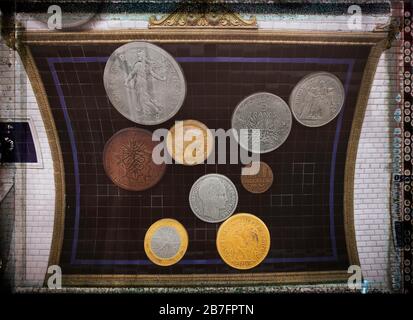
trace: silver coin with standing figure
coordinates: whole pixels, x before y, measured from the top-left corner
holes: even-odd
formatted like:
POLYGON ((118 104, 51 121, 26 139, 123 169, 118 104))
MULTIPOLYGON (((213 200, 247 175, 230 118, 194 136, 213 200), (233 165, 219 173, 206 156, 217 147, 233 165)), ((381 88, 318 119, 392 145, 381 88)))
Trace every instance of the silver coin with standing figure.
POLYGON ((270 152, 280 147, 286 140, 290 132, 292 124, 292 117, 291 112, 286 102, 281 98, 273 94, 265 92, 258 92, 247 97, 239 103, 234 112, 232 118, 232 127, 238 133, 237 138, 240 145, 245 149, 255 153, 265 153, 270 152), (259 131, 259 144, 254 138, 254 129, 259 131), (248 133, 247 138, 242 139, 242 135, 248 133))
POLYGON ((316 72, 304 77, 294 88, 290 96, 290 105, 293 114, 297 121, 305 126, 312 127, 320 127, 332 121, 340 112, 344 104, 345 96, 345 91, 341 81, 333 74, 325 72, 316 72))
POLYGON ((162 123, 172 118, 180 109, 184 101, 186 93, 186 84, 183 73, 179 65, 172 56, 163 49, 150 43, 144 42, 133 42, 122 46, 115 50, 107 61, 104 72, 104 85, 108 96, 112 104, 123 116, 136 123, 144 125, 154 125, 162 123))
POLYGON ((238 193, 236 188, 232 181, 226 176, 219 174, 208 174, 199 178, 193 185, 190 191, 189 200, 190 206, 194 214, 200 219, 206 222, 212 223, 216 223, 224 221, 234 213, 238 203, 238 193))

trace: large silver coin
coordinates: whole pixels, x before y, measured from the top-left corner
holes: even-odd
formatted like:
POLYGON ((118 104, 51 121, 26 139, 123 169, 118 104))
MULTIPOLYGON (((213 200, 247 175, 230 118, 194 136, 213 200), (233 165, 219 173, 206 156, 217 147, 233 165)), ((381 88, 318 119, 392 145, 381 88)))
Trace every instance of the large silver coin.
POLYGON ((164 259, 168 259, 175 256, 178 252, 181 244, 180 237, 176 229, 168 226, 164 226, 155 231, 151 240, 151 249, 155 255, 159 257, 164 259))
POLYGON ((273 151, 282 145, 286 140, 290 132, 292 124, 292 117, 291 112, 286 102, 279 97, 273 94, 264 92, 260 92, 249 96, 239 103, 234 112, 232 118, 232 127, 238 134, 236 137, 239 143, 244 149, 257 153, 265 153, 273 151), (259 145, 253 137, 253 133, 250 129, 259 129, 259 145), (245 139, 241 138, 242 133, 248 133, 245 139), (242 130, 240 129, 249 129, 248 131, 242 130))
POLYGON ((144 125, 154 125, 162 123, 170 119, 179 111, 184 101, 186 93, 186 84, 183 73, 179 65, 171 55, 161 48, 155 45, 145 42, 134 42, 122 46, 115 50, 107 61, 104 72, 104 84, 108 97, 113 105, 123 116, 136 123, 144 125))
POLYGON ((238 193, 236 188, 230 179, 223 175, 219 174, 208 174, 199 178, 193 185, 190 191, 189 200, 190 206, 195 215, 200 219, 206 222, 212 223, 216 223, 224 221, 234 213, 238 203, 238 193))
POLYGON ((297 121, 306 126, 311 127, 320 127, 332 121, 340 112, 344 104, 345 96, 344 88, 341 82, 337 77, 330 73, 324 72, 317 72, 304 77, 294 88, 290 96, 290 105, 293 114, 297 121))

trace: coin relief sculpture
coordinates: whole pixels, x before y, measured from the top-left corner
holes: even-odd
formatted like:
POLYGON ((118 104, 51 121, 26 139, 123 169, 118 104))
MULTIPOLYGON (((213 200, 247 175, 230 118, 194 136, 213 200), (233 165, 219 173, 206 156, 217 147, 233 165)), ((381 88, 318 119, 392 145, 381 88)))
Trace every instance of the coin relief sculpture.
POLYGON ((188 245, 188 235, 183 225, 176 220, 172 219, 161 219, 152 224, 145 235, 144 242, 144 246, 145 252, 150 260, 154 263, 161 266, 169 266, 177 263, 182 259, 186 252, 188 245))
POLYGON ((238 203, 238 193, 236 188, 230 179, 223 175, 219 174, 208 174, 199 178, 193 185, 190 191, 189 200, 190 206, 194 214, 200 219, 206 222, 213 223, 222 222, 232 215, 236 208, 238 203))
POLYGON ((203 163, 208 158, 212 151, 214 146, 214 139, 212 134, 208 128, 201 122, 194 120, 185 120, 183 121, 177 121, 175 125, 169 130, 166 143, 168 152, 171 156, 178 164, 189 165, 195 165, 203 163))
POLYGON ((294 88, 290 96, 290 105, 293 114, 297 121, 306 126, 311 127, 319 127, 325 125, 333 120, 340 112, 344 104, 345 96, 345 90, 340 80, 333 74, 325 72, 317 72, 304 77, 294 88))
POLYGON ((246 213, 240 213, 234 215, 224 222, 220 227, 217 234, 217 249, 219 254, 226 264, 234 268, 244 270, 251 269, 257 266, 264 260, 268 253, 270 248, 270 234, 268 228, 262 220, 252 214, 246 213))
POLYGON ((122 46, 115 50, 107 61, 104 72, 104 85, 108 96, 112 104, 123 116, 136 123, 144 125, 154 125, 162 123, 173 117, 180 109, 184 101, 186 93, 186 84, 183 73, 179 65, 171 55, 161 48, 155 45, 145 42, 133 42, 122 46))
MULTIPOLYGON (((243 169, 241 176, 241 183, 246 190, 250 192, 255 194, 267 192, 273 183, 273 174, 272 170, 270 166, 264 162, 258 162, 259 169, 257 174, 243 174, 243 169)), ((251 163, 250 165, 245 167, 251 167, 251 163)))
POLYGON ((165 172, 166 168, 166 164, 155 164, 152 159, 152 152, 158 142, 152 141, 152 135, 149 131, 137 128, 126 128, 115 133, 108 141, 105 146, 103 153, 103 160, 104 170, 113 183, 122 188, 131 191, 142 191, 152 187, 159 182, 165 172))
POLYGON ((260 135, 259 144, 255 144, 253 136, 250 131, 246 140, 241 137, 238 137, 238 141, 243 148, 255 153, 265 153, 270 152, 280 147, 287 139, 291 129, 292 123, 292 118, 290 110, 287 104, 279 97, 273 94, 265 92, 261 92, 250 95, 239 103, 234 112, 232 118, 232 128, 236 130, 240 134, 242 129, 259 129, 260 135))

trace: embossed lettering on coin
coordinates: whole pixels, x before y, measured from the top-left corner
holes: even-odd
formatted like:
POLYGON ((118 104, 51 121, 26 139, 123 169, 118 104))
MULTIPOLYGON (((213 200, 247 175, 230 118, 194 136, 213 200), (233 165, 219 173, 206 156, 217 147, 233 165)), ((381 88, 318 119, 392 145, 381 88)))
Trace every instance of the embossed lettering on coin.
POLYGON ((143 125, 155 125, 166 121, 173 117, 180 109, 184 101, 186 93, 186 85, 182 70, 173 57, 163 49, 155 45, 145 42, 133 42, 122 46, 114 51, 108 60, 105 67, 104 74, 104 84, 108 97, 115 108, 124 116, 130 120, 143 125))
POLYGON ((238 141, 243 148, 256 153, 265 153, 273 151, 282 145, 286 140, 290 132, 292 123, 292 117, 291 112, 287 104, 279 97, 270 93, 263 92, 254 94, 249 96, 239 103, 234 112, 232 118, 232 127, 237 131, 238 135, 242 134, 241 129, 259 129, 260 131, 260 141, 259 145, 254 144, 252 133, 248 130, 248 139, 242 139, 242 137, 238 137, 238 141))
POLYGON ((244 270, 253 268, 258 265, 264 260, 268 253, 270 248, 270 234, 268 229, 264 222, 254 215, 246 213, 240 213, 234 215, 224 222, 220 227, 217 234, 217 247, 219 254, 226 264, 234 268, 244 270))
POLYGON ((151 225, 145 236, 144 243, 145 252, 150 260, 154 263, 161 266, 169 266, 174 264, 181 260, 187 250, 188 244, 188 236, 184 227, 177 221, 173 219, 161 219, 151 225))
POLYGON ((259 170, 257 174, 249 175, 241 174, 241 183, 245 189, 252 193, 263 193, 267 191, 271 186, 273 182, 273 173, 271 167, 267 164, 263 162, 258 162, 259 170))
POLYGON ((340 112, 344 104, 345 96, 345 91, 341 82, 337 77, 330 73, 324 72, 317 72, 304 77, 296 86, 293 90, 290 96, 290 105, 293 114, 297 121, 306 126, 311 127, 320 127, 332 121, 340 112))
POLYGON ((185 120, 183 121, 177 121, 173 127, 169 131, 167 137, 167 143, 166 143, 168 152, 175 160, 178 163, 186 165, 194 165, 203 163, 209 157, 214 145, 214 139, 209 129, 201 122, 194 120, 185 120))
POLYGON ((141 191, 149 188, 155 185, 162 177, 166 168, 165 164, 158 165, 153 162, 152 157, 152 152, 157 143, 152 140, 152 136, 149 131, 137 128, 128 128, 119 131, 112 136, 106 144, 103 153, 103 162, 105 171, 114 184, 124 189, 132 191, 141 191))
POLYGON ((200 219, 206 222, 213 223, 217 223, 223 221, 233 214, 238 204, 238 193, 236 188, 230 179, 223 175, 219 174, 208 174, 199 178, 192 186, 189 197, 190 206, 195 215, 200 219))

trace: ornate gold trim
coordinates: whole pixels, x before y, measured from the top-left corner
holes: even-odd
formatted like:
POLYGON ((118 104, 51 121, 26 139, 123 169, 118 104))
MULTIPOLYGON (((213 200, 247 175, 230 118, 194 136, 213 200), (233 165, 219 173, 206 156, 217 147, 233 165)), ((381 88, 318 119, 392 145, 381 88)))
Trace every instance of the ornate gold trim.
MULTIPOLYGON (((353 195, 354 173, 355 163, 360 132, 372 82, 380 55, 387 42, 387 33, 383 32, 357 33, 335 32, 287 32, 243 30, 242 32, 234 30, 177 30, 150 30, 75 32, 25 32, 22 37, 23 43, 28 46, 33 45, 55 45, 121 43, 139 40, 144 40, 165 43, 263 43, 276 44, 363 45, 372 47, 364 72, 362 83, 359 94, 349 141, 345 172, 344 221, 347 247, 350 264, 359 264, 354 228, 353 195)), ((67 286, 185 286, 207 284, 222 285, 300 283, 329 282, 344 281, 349 277, 345 270, 341 271, 252 274, 248 273, 234 274, 180 275, 63 275, 63 283, 67 286)), ((33 59, 30 55, 27 70, 46 123, 49 140, 53 144, 52 151, 55 168, 56 194, 56 212, 53 241, 49 264, 58 264, 62 242, 64 226, 64 179, 63 162, 56 132, 45 92, 37 70, 34 66, 33 59)))
POLYGON ((389 23, 384 24, 377 26, 374 30, 374 32, 386 32, 387 34, 387 39, 385 48, 387 49, 391 48, 392 44, 392 42, 396 39, 397 35, 402 29, 402 25, 399 17, 392 17, 389 23))
POLYGON ((159 19, 154 16, 149 17, 149 28, 216 28, 256 29, 258 28, 256 16, 253 16, 249 19, 245 19, 222 4, 190 3, 181 5, 173 12, 159 19))
POLYGON ((388 36, 386 32, 372 32, 368 33, 346 32, 332 32, 284 31, 250 30, 201 30, 164 29, 160 30, 152 29, 141 29, 136 30, 97 31, 79 32, 69 32, 27 31, 22 34, 22 43, 29 45, 55 45, 86 44, 126 43, 133 41, 150 41, 162 43, 243 43, 255 44, 259 43, 276 44, 306 44, 323 45, 327 44, 336 45, 361 45, 372 46, 388 36))
MULTIPOLYGON (((49 144, 51 150, 54 172, 55 194, 55 210, 52 243, 49 258, 48 266, 53 265, 58 265, 60 260, 60 254, 63 242, 64 223, 65 213, 65 187, 64 166, 62 154, 60 146, 58 134, 44 86, 29 47, 18 45, 17 49, 24 66, 35 95, 44 124, 49 144)), ((47 276, 46 272, 44 281, 46 284, 47 276)))
POLYGON ((62 286, 75 286, 98 287, 104 286, 127 287, 177 287, 211 285, 217 286, 252 285, 273 285, 289 283, 289 284, 306 283, 327 283, 343 282, 347 280, 349 276, 345 271, 324 271, 320 272, 297 272, 275 273, 266 273, 256 274, 252 273, 232 274, 209 274, 187 275, 107 275, 84 275, 63 275, 62 286))

